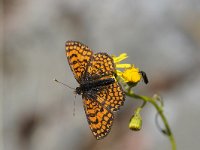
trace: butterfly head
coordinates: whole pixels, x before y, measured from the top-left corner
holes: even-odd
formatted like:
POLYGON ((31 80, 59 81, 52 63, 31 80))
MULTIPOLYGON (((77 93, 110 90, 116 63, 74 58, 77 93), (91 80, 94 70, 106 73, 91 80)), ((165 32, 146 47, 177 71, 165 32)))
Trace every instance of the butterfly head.
POLYGON ((75 92, 76 94, 81 95, 82 93, 82 89, 80 87, 76 87, 75 92))

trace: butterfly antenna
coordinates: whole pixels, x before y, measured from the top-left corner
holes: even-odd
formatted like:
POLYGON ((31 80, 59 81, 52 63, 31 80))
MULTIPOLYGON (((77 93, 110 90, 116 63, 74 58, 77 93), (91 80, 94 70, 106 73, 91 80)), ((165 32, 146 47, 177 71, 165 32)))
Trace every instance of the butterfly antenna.
POLYGON ((74 102, 73 115, 74 117, 75 115, 75 101, 77 94, 76 89, 74 92, 75 97, 74 102))
POLYGON ((73 112, 73 116, 75 116, 75 103, 76 95, 75 97, 73 105, 74 104, 73 112))
POLYGON ((75 90, 75 89, 66 84, 59 81, 55 78, 54 77, 54 81, 63 85, 71 89, 75 90))

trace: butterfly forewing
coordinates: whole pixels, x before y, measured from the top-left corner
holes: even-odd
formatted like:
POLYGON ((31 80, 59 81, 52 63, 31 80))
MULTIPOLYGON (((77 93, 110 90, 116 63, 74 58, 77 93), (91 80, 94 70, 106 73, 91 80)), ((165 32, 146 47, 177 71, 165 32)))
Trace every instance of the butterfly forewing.
POLYGON ((89 62, 86 74, 87 77, 93 79, 99 79, 105 77, 103 76, 109 77, 114 75, 115 71, 115 67, 113 61, 113 60, 108 54, 104 53, 96 53, 98 54, 94 54, 91 58, 90 62, 89 62))
POLYGON ((79 83, 80 83, 82 79, 84 74, 87 69, 88 62, 89 62, 92 55, 92 51, 85 45, 79 42, 73 41, 67 41, 66 44, 66 53, 70 67, 74 75, 74 76, 78 82, 79 83))

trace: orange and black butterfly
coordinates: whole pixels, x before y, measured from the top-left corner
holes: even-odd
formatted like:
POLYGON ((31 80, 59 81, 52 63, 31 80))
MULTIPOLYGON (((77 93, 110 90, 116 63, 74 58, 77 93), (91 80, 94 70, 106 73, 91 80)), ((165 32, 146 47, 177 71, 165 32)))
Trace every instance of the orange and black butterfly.
POLYGON ((75 41, 66 41, 66 53, 68 60, 70 66, 75 78, 80 85, 76 88, 75 92, 80 95, 82 95, 83 102, 84 108, 89 125, 92 132, 96 139, 101 139, 107 135, 110 131, 113 123, 113 112, 119 110, 120 106, 122 106, 125 99, 125 95, 122 88, 115 78, 115 66, 112 57, 105 53, 98 53, 94 54, 87 46, 79 42, 75 41))

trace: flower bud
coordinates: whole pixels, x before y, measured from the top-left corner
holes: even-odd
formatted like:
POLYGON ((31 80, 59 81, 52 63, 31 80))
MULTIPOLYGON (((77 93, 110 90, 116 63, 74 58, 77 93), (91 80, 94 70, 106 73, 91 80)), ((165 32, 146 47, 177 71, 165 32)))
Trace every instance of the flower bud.
POLYGON ((133 130, 134 131, 139 131, 141 129, 142 125, 142 118, 140 114, 141 108, 139 108, 141 107, 137 108, 134 114, 130 120, 129 125, 129 129, 133 130))

